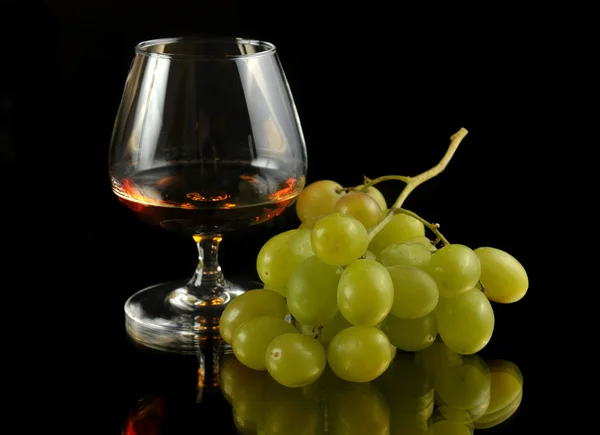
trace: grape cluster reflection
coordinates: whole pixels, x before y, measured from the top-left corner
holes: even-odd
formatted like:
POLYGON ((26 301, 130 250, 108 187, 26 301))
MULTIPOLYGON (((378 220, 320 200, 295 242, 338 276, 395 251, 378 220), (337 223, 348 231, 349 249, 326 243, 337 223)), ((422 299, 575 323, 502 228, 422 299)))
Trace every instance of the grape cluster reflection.
POLYGON ((173 427, 190 425, 200 433, 210 416, 199 417, 196 413, 205 414, 216 406, 231 406, 231 420, 211 421, 218 426, 209 432, 267 435, 467 435, 479 430, 496 427, 511 418, 520 406, 523 394, 523 377, 517 365, 507 360, 484 360, 478 355, 461 355, 454 352, 439 339, 426 349, 414 353, 398 351, 388 370, 372 382, 359 383, 342 380, 328 367, 316 381, 301 387, 289 388, 279 383, 265 370, 254 370, 241 363, 233 353, 224 354, 220 346, 203 348, 199 353, 197 377, 177 363, 168 367, 163 376, 151 369, 161 381, 163 394, 146 396, 131 409, 122 431, 122 435, 171 435, 173 427), (172 370, 182 371, 182 376, 174 377, 172 370), (195 378, 196 386, 188 383, 195 378))
POLYGON ((353 383, 340 379, 328 368, 316 382, 301 388, 287 388, 278 383, 265 371, 255 371, 243 365, 232 355, 226 355, 222 361, 220 371, 220 389, 232 408, 233 420, 240 434, 273 435, 277 434, 300 435, 342 434, 346 435, 413 434, 439 435, 444 434, 471 434, 474 430, 494 427, 504 422, 514 414, 521 402, 523 391, 523 380, 520 370, 514 363, 503 360, 484 361, 479 355, 458 355, 441 342, 437 341, 427 349, 414 353, 399 352, 387 371, 374 381, 366 383, 353 383))

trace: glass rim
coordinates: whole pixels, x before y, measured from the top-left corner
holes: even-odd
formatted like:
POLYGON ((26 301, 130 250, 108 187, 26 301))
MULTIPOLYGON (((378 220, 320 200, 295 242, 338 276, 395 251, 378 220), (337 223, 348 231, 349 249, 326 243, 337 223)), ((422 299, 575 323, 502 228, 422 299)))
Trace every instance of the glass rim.
POLYGON ((170 37, 145 40, 138 43, 135 47, 135 54, 150 57, 156 57, 166 59, 185 59, 201 61, 211 61, 239 59, 249 59, 274 54, 276 51, 276 46, 272 43, 258 39, 234 37, 191 37, 186 36, 182 37, 170 37), (226 43, 245 44, 263 48, 262 51, 254 53, 246 53, 218 55, 194 54, 168 53, 169 52, 161 53, 150 51, 149 48, 159 45, 181 42, 182 41, 193 41, 205 43, 226 43))

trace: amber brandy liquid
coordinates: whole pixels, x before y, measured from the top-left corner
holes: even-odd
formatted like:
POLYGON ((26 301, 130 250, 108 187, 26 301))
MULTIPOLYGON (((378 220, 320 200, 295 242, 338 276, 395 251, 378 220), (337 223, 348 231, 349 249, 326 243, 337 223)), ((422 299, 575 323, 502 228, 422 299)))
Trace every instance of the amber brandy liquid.
POLYGON ((170 230, 187 233, 212 232, 220 232, 258 224, 269 220, 279 215, 292 204, 303 187, 304 179, 299 180, 275 169, 254 167, 246 163, 220 162, 187 162, 141 171, 122 179, 112 179, 113 191, 125 205, 135 212, 143 220, 154 225, 159 225, 170 230))

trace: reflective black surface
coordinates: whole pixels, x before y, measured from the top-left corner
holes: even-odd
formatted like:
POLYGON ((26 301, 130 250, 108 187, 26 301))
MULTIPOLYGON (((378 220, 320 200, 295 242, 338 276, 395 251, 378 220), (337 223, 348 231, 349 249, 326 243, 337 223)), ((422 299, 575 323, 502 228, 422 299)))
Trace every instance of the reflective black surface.
MULTIPOLYGON (((580 82, 566 79, 556 62, 575 72, 557 49, 581 46, 564 42, 565 31, 540 28, 539 10, 530 18, 509 8, 474 18, 463 10, 458 15, 398 13, 373 4, 351 10, 331 3, 300 4, 289 14, 280 3, 271 9, 237 1, 139 1, 123 2, 13 2, 3 11, 8 20, 23 23, 18 39, 11 34, 3 51, 9 77, 0 93, 0 164, 2 168, 4 249, 3 319, 7 324, 2 348, 7 384, 14 381, 17 393, 4 395, 12 406, 5 428, 17 423, 25 434, 38 423, 45 432, 119 434, 132 416, 149 415, 136 434, 151 433, 154 413, 165 434, 235 433, 231 407, 221 393, 204 391, 198 404, 198 359, 149 355, 132 346, 125 335, 123 303, 135 291, 156 283, 188 277, 197 265, 194 242, 141 224, 112 194, 108 180, 107 155, 110 135, 134 45, 144 39, 192 34, 253 37, 276 43, 293 91, 306 138, 309 160, 308 182, 329 177, 347 186, 361 183, 363 173, 372 178, 389 174, 414 175, 435 163, 447 147, 449 135, 464 126, 470 132, 446 171, 411 194, 406 207, 437 223, 451 242, 498 247, 516 256, 528 270, 531 284, 525 299, 513 305, 495 306, 496 324, 492 340, 480 354, 483 361, 506 360, 518 365, 524 379, 523 401, 512 420, 480 433, 530 434, 595 430, 597 387, 597 294, 593 268, 581 268, 587 250, 595 246, 588 215, 578 220, 565 212, 584 202, 577 197, 578 172, 562 167, 570 152, 585 161, 592 154, 573 150, 579 145, 554 131, 559 125, 544 114, 566 107, 555 100, 560 83, 580 82), (553 134, 558 152, 544 135, 553 134), (566 184, 574 195, 561 190, 566 184)), ((272 234, 298 225, 288 213, 274 224, 227 236, 221 247, 222 267, 239 275, 254 276, 255 255, 272 234)), ((381 186, 389 200, 399 193, 398 184, 381 186)), ((564 124, 577 131, 580 121, 564 124)))
POLYGON ((123 424, 123 432, 129 435, 192 433, 194 429, 220 434, 388 434, 461 433, 468 433, 474 425, 478 433, 514 433, 526 426, 527 382, 518 365, 511 361, 499 359, 484 360, 480 355, 458 357, 440 342, 436 342, 430 349, 415 353, 399 353, 386 372, 373 382, 359 384, 343 381, 328 369, 314 384, 300 388, 286 388, 276 383, 268 373, 245 368, 231 353, 220 353, 217 347, 206 346, 199 350, 198 357, 171 357, 139 349, 131 362, 137 362, 137 374, 144 374, 147 380, 131 389, 130 406, 123 424))

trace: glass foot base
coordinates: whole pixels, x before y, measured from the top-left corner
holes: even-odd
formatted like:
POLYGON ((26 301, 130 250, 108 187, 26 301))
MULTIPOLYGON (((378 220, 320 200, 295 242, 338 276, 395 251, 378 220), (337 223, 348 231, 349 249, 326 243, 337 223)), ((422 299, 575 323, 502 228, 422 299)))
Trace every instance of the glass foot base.
POLYGON ((197 300, 192 304, 181 304, 186 295, 180 290, 188 284, 188 280, 178 281, 158 284, 139 291, 130 297, 125 304, 126 330, 129 337, 139 344, 157 350, 182 354, 196 354, 201 347, 208 342, 215 344, 221 342, 224 347, 229 346, 220 338, 219 327, 219 320, 222 312, 231 300, 248 290, 262 288, 262 284, 254 281, 244 280, 228 281, 223 294, 216 300, 203 302, 197 300))

